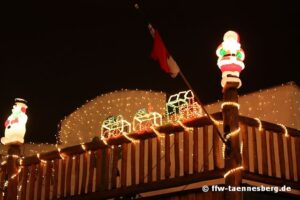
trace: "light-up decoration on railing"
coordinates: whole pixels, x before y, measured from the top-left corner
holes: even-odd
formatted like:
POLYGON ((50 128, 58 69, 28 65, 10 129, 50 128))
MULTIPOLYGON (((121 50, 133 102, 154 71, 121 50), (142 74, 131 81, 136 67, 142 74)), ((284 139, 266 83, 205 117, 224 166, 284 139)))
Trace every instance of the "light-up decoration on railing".
POLYGON ((118 115, 120 116, 113 116, 108 118, 102 123, 101 130, 101 139, 104 141, 110 138, 121 136, 123 136, 122 135, 126 137, 129 132, 130 134, 131 130, 131 124, 127 121, 123 119, 122 115, 118 115))
POLYGON ((139 132, 151 129, 151 127, 161 126, 162 124, 162 115, 156 112, 147 112, 146 109, 140 109, 135 115, 132 123, 133 131, 137 131, 139 132))
POLYGON ((15 105, 13 106, 12 113, 5 122, 5 132, 4 135, 6 136, 1 138, 1 143, 5 145, 7 144, 14 143, 24 143, 24 138, 26 130, 26 125, 28 117, 27 118, 26 111, 27 109, 26 100, 18 98, 16 98, 15 101, 15 105))
POLYGON ((261 132, 263 130, 262 125, 262 123, 260 119, 258 118, 253 118, 257 121, 258 125, 258 130, 261 132))
POLYGON ((179 120, 180 119, 179 110, 180 106, 187 104, 187 103, 184 96, 186 92, 187 91, 184 91, 170 96, 166 105, 167 120, 170 122, 179 120))
POLYGON ((198 117, 204 116, 201 106, 194 100, 194 96, 193 91, 189 90, 187 91, 183 91, 176 94, 170 96, 166 105, 167 118, 169 122, 175 122, 179 120, 190 119, 198 117))
POLYGON ((201 117, 204 115, 201 106, 196 102, 195 101, 194 95, 192 91, 191 90, 187 90, 184 96, 185 100, 188 103, 180 105, 179 110, 180 115, 180 119, 190 119, 194 118, 201 117))
POLYGON ((243 169, 245 168, 242 166, 240 166, 232 169, 231 169, 224 174, 224 178, 225 178, 231 174, 243 169))
POLYGON ((236 102, 223 102, 221 105, 221 109, 222 109, 226 106, 233 106, 237 108, 239 111, 240 107, 240 104, 236 102))
POLYGON ((222 79, 221 84, 223 88, 227 82, 238 82, 239 84, 238 88, 239 87, 241 86, 241 81, 239 78, 240 73, 245 67, 244 63, 243 62, 245 58, 245 54, 242 48, 241 47, 239 35, 236 32, 232 31, 228 31, 224 34, 223 41, 219 46, 216 51, 217 57, 218 55, 218 60, 217 64, 220 69, 222 72, 222 79))
POLYGON ((289 137, 288 131, 286 127, 287 126, 285 126, 282 124, 276 124, 282 127, 280 128, 282 128, 284 132, 284 136, 287 137, 289 137))

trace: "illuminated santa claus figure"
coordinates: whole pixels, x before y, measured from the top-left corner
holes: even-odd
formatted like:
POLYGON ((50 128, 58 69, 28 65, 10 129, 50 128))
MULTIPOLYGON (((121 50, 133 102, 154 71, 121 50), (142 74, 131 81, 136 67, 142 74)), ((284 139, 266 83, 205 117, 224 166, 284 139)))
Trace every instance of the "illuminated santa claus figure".
POLYGON ((12 113, 5 122, 5 137, 1 137, 1 143, 5 144, 16 143, 24 143, 24 138, 26 130, 26 123, 28 118, 26 114, 27 107, 26 103, 27 103, 25 99, 16 98, 15 101, 15 105, 13 106, 12 113))
POLYGON ((224 35, 222 45, 221 43, 217 49, 216 53, 218 57, 218 61, 217 64, 218 66, 222 72, 222 79, 221 84, 223 88, 227 82, 238 82, 239 84, 238 88, 239 87, 241 86, 241 81, 239 78, 240 73, 244 68, 245 67, 243 62, 245 58, 245 55, 243 50, 241 47, 239 35, 236 32, 232 31, 227 31, 224 35))

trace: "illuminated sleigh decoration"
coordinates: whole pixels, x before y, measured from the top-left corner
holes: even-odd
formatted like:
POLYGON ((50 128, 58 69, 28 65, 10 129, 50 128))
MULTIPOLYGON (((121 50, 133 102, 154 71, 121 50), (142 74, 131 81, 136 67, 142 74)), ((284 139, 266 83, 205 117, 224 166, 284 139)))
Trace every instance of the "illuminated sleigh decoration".
POLYGON ((110 117, 105 120, 102 124, 101 129, 101 139, 107 140, 111 138, 114 138, 119 137, 127 133, 130 133, 131 131, 131 125, 128 121, 124 120, 122 115, 118 115, 117 117, 115 116, 110 117))
POLYGON ((133 121, 133 131, 136 131, 141 132, 151 128, 152 127, 158 126, 162 125, 162 115, 156 112, 151 112, 149 113, 145 110, 147 109, 140 109, 135 115, 133 121))
POLYGON ((167 116, 167 120, 170 122, 175 122, 179 120, 189 119, 203 116, 203 112, 201 106, 194 100, 194 96, 193 91, 189 90, 187 91, 183 91, 169 97, 169 99, 166 105, 167 116))

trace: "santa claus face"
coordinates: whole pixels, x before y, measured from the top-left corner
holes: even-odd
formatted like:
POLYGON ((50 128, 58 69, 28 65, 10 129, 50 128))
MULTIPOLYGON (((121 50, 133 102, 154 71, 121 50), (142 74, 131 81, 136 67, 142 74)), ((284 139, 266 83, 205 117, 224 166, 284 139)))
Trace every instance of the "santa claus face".
POLYGON ((227 50, 232 51, 232 53, 235 52, 240 49, 239 36, 236 32, 232 31, 227 31, 229 32, 226 32, 223 38, 223 42, 222 44, 224 49, 227 50))
POLYGON ((224 41, 223 44, 223 48, 227 50, 231 51, 231 53, 233 53, 239 50, 240 48, 240 44, 236 41, 231 38, 229 39, 224 41))

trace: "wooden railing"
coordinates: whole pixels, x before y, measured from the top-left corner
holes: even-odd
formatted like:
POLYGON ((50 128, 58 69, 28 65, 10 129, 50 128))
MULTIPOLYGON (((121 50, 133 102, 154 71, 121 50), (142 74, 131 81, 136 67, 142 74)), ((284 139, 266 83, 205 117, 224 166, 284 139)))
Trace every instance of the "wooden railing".
POLYGON ((244 117, 240 117, 241 125, 241 139, 243 142, 243 154, 242 152, 244 171, 244 178, 256 181, 263 182, 275 185, 286 185, 291 186, 296 189, 300 189, 300 133, 298 130, 287 128, 286 130, 282 125, 263 122, 259 122, 259 120, 244 117))
MULTIPOLYGON (((15 177, 18 181, 18 199, 40 200, 47 199, 87 199, 112 198, 118 196, 135 196, 141 193, 172 187, 185 185, 201 181, 222 178, 225 172, 221 149, 222 143, 216 131, 206 117, 184 122, 184 125, 192 128, 188 130, 179 125, 166 125, 156 129, 165 137, 159 137, 154 132, 150 131, 142 134, 133 132, 130 136, 139 142, 131 143, 127 138, 120 138, 110 141, 108 145, 96 138, 91 142, 35 156, 27 157, 20 159, 20 173, 15 177)), ((300 176, 300 132, 293 129, 287 129, 290 137, 284 137, 282 127, 274 124, 262 122, 263 131, 258 130, 259 124, 255 119, 240 117, 241 137, 243 144, 243 163, 244 169, 243 178, 263 182, 269 181, 273 183, 279 181, 278 185, 282 185, 283 181, 294 188, 299 188, 300 176)), ((3 191, 0 196, 1 200, 7 188, 6 183, 12 178, 7 176, 7 171, 5 163, 1 168, 0 179, 0 186, 3 191)), ((221 114, 215 114, 215 119, 221 119, 221 114)))

